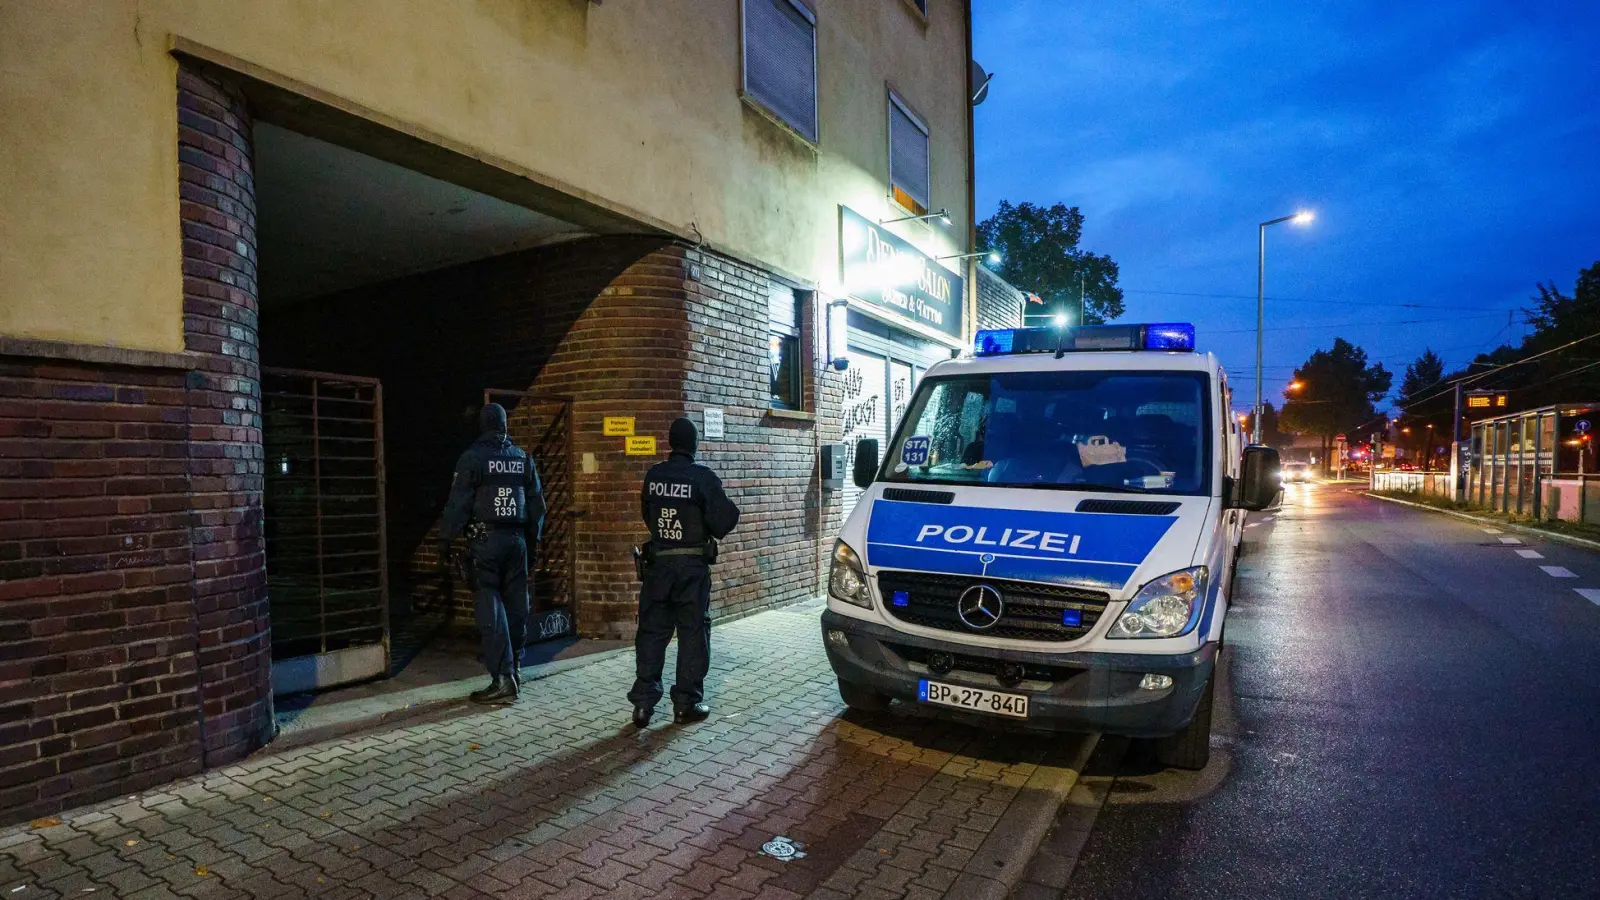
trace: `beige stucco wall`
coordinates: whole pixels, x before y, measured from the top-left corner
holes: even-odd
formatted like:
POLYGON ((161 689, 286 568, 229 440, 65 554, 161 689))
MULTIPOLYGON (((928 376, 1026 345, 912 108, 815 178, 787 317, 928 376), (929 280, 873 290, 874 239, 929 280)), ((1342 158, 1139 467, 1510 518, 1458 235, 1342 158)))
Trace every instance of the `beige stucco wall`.
POLYGON ((887 193, 887 82, 932 125, 933 208, 949 207, 956 228, 912 224, 895 229, 932 255, 963 252, 968 211, 965 0, 933 0, 927 25, 901 0, 812 0, 819 19, 821 154, 815 153, 740 101, 740 0, 382 0, 8 0, 0 6, 0 251, 0 335, 172 351, 182 346, 172 36, 187 39, 595 195, 614 207, 689 233, 695 227, 714 245, 828 288, 837 276, 837 205, 844 202, 870 217, 894 215, 887 193))

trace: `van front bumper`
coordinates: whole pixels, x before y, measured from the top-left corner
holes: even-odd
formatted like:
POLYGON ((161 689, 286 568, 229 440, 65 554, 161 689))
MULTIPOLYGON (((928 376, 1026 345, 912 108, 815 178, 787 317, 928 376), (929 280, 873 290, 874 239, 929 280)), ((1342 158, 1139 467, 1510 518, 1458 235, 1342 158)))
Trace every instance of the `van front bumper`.
POLYGON ((883 625, 827 611, 821 617, 822 636, 828 659, 838 678, 900 700, 916 703, 921 680, 1028 695, 1028 718, 1022 721, 936 706, 939 711, 974 722, 1011 722, 1049 731, 1099 732, 1139 738, 1165 737, 1181 730, 1191 721, 1215 665, 1218 644, 1210 643, 1193 652, 1178 655, 1086 652, 1047 653, 991 649, 904 633, 883 625), (1023 681, 1013 686, 1002 684, 996 674, 1003 663, 1021 663, 1027 672, 1023 681), (955 666, 942 674, 935 674, 926 663, 934 653, 950 654, 955 666), (1170 676, 1173 684, 1159 690, 1139 687, 1146 674, 1170 676))

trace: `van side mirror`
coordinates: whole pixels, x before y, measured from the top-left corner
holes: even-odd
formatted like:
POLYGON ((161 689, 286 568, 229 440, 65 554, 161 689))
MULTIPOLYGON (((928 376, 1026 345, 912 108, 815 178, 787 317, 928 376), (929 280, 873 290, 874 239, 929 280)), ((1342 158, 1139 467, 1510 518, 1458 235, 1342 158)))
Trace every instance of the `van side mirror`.
POLYGON ((1240 474, 1233 487, 1233 494, 1228 505, 1232 508, 1238 508, 1253 511, 1263 510, 1272 505, 1281 488, 1281 464, 1278 450, 1262 445, 1251 445, 1244 449, 1241 461, 1240 474))
POLYGON ((853 481, 858 488, 864 489, 870 486, 876 477, 879 466, 879 449, 877 439, 862 439, 857 443, 853 466, 853 481))

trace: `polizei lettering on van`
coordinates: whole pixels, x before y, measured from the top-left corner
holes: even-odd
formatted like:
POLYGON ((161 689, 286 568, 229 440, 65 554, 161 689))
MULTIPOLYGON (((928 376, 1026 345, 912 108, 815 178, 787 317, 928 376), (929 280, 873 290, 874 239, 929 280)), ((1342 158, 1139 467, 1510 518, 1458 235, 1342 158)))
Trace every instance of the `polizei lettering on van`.
POLYGON ((1113 590, 1121 588, 1177 521, 1176 516, 1129 515, 1025 510, 899 502, 880 498, 873 502, 867 527, 866 560, 871 567, 1089 586, 1113 590))
POLYGON ((928 524, 921 527, 916 539, 919 544, 930 541, 956 545, 969 544, 975 547, 987 546, 1017 550, 1034 550, 1071 555, 1077 553, 1082 536, 1041 530, 1005 528, 996 538, 990 538, 988 526, 980 526, 975 529, 971 526, 959 525, 948 528, 941 525, 928 524))

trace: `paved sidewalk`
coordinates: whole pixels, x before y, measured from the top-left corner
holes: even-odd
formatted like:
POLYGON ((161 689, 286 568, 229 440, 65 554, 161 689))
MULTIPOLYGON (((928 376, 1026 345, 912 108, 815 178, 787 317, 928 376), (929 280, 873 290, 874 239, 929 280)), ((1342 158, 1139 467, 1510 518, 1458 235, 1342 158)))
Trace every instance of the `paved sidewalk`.
POLYGON ((1000 898, 1016 883, 1092 747, 1092 739, 970 729, 901 706, 877 716, 844 715, 821 646, 815 605, 765 613, 714 629, 711 721, 687 727, 659 724, 640 734, 626 724, 633 655, 611 655, 535 682, 518 705, 265 754, 158 791, 65 814, 59 820, 0 829, 0 900, 93 896, 150 899, 177 897, 718 898, 1000 898), (804 856, 782 861, 762 849, 780 834, 801 846, 804 856))

